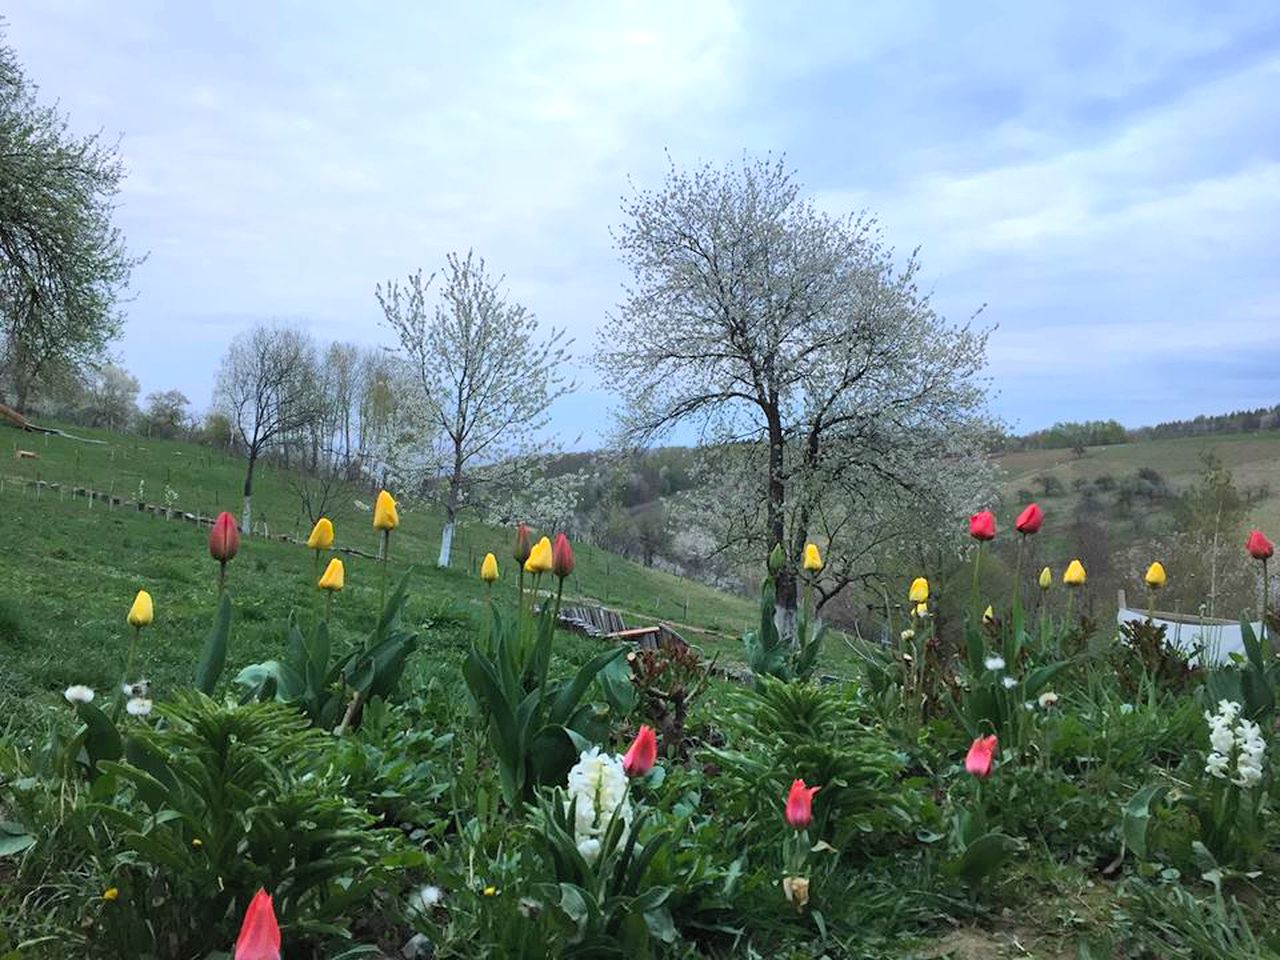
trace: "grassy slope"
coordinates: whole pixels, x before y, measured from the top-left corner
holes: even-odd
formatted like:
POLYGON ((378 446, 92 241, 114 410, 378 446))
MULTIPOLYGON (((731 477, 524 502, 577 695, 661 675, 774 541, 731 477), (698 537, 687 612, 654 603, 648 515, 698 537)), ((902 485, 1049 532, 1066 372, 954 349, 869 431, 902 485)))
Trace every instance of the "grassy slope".
MULTIPOLYGON (((39 498, 10 481, 16 477, 92 486, 132 497, 143 479, 146 501, 163 503, 166 483, 178 492, 177 509, 206 512, 236 507, 243 478, 241 462, 187 443, 143 440, 87 430, 76 433, 110 441, 103 446, 4 432, 15 444, 40 453, 39 461, 7 461, 0 472, 7 479, 0 497, 4 551, 0 556, 0 601, 20 622, 20 636, 8 639, 0 616, 0 652, 7 668, 0 677, 0 703, 32 689, 55 691, 77 681, 108 689, 118 680, 128 634, 123 617, 136 589, 148 588, 157 603, 157 624, 147 632, 146 673, 161 683, 187 680, 213 609, 216 565, 206 553, 206 533, 187 523, 160 519, 127 507, 113 509, 46 490, 39 498)), ((567 593, 598 599, 626 612, 628 624, 659 618, 700 628, 684 630, 690 641, 733 658, 738 655, 737 633, 753 619, 752 603, 659 571, 644 568, 592 547, 580 546, 567 593)), ((441 519, 430 509, 405 509, 391 545, 392 576, 413 565, 411 613, 415 622, 435 623, 431 641, 459 647, 484 598, 484 586, 473 573, 486 550, 497 552, 504 577, 497 588, 514 591, 515 564, 508 558, 510 532, 475 524, 464 527, 455 543, 455 569, 435 568, 441 519)), ((283 626, 290 608, 310 618, 319 610, 311 555, 299 546, 259 537, 246 541, 229 575, 237 609, 228 676, 244 664, 280 654, 283 626)), ((370 622, 377 603, 379 572, 374 560, 347 557, 347 588, 340 597, 334 619, 350 641, 370 622)), ((286 471, 267 468, 256 479, 255 515, 266 520, 272 532, 305 536, 308 527, 286 471)), ((372 499, 367 491, 350 488, 331 511, 339 544, 374 552, 377 541, 365 505, 372 499)), ((567 641, 565 652, 573 657, 576 642, 567 641)))

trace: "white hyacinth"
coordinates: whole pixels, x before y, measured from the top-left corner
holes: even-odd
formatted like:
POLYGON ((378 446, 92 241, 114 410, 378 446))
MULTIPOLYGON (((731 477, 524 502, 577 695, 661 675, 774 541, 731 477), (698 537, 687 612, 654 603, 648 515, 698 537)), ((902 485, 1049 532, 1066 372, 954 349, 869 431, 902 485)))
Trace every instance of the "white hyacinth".
POLYGON ((989 671, 999 671, 1004 669, 1006 665, 1004 659, 998 655, 984 659, 984 667, 989 671))
POLYGON ((1206 759, 1205 772, 1219 779, 1228 779, 1238 787, 1249 788, 1262 781, 1262 766, 1266 747, 1259 725, 1245 718, 1240 718, 1241 706, 1238 702, 1224 700, 1219 702, 1216 714, 1206 711, 1204 716, 1209 728, 1209 738, 1212 749, 1206 759), (1233 754, 1235 759, 1235 774, 1231 774, 1231 762, 1233 754))
POLYGON ((582 753, 578 762, 569 772, 567 780, 569 805, 575 804, 575 838, 579 852, 588 863, 594 863, 601 851, 601 841, 615 815, 623 822, 622 838, 626 837, 633 814, 627 796, 628 781, 621 756, 600 753, 598 748, 594 747, 582 753))
POLYGON ((93 701, 95 697, 95 691, 91 688, 85 685, 79 684, 68 686, 64 692, 64 696, 67 701, 73 703, 89 703, 93 701))
POLYGON ((140 717, 147 717, 152 711, 153 705, 153 701, 149 699, 140 697, 132 697, 126 704, 126 710, 131 716, 140 717))

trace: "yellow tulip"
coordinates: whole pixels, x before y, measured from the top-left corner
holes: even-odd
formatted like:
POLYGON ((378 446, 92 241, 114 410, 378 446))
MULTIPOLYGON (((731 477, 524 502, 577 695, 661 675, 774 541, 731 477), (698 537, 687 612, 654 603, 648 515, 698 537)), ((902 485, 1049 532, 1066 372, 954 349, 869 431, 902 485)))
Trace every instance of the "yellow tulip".
POLYGON ((332 522, 327 517, 321 517, 316 522, 306 544, 310 548, 314 550, 327 550, 332 546, 334 539, 334 530, 332 522))
POLYGON ((1043 590, 1048 590, 1052 584, 1052 570, 1047 566, 1042 569, 1038 581, 1039 587, 1043 590))
POLYGON ((144 590, 139 590, 127 615, 127 621, 129 625, 139 629, 152 623, 154 615, 153 601, 149 593, 144 590))
POLYGON ((319 589, 334 591, 341 591, 344 587, 345 578, 344 573, 344 566, 341 560, 337 558, 331 559, 318 583, 319 589))
POLYGON ((396 501, 385 489, 378 494, 374 510, 373 525, 375 529, 386 531, 394 530, 399 524, 396 501))
POLYGON ((553 567, 553 549, 549 538, 544 536, 533 547, 529 557, 526 561, 524 567, 526 573, 539 574, 550 572, 553 567))
POLYGON ((484 558, 481 566, 480 573, 481 579, 487 583, 492 583, 498 579, 499 575, 499 570, 496 558, 493 553, 487 553, 484 558))
POLYGON ((922 577, 918 577, 911 583, 909 594, 909 600, 914 603, 922 603, 928 600, 929 596, 929 584, 926 578, 922 577))
POLYGON ((988 605, 983 612, 982 617, 983 622, 987 624, 991 624, 995 622, 995 617, 992 605, 988 605))
POLYGON ((102 893, 102 900, 109 902, 115 902, 119 897, 119 891, 117 887, 109 887, 102 893))
POLYGON ((803 569, 808 572, 815 573, 819 572, 823 569, 824 563, 818 548, 814 543, 807 543, 804 548, 803 555, 803 569))
POLYGON ((1066 569, 1063 575, 1063 583, 1069 586, 1077 587, 1085 584, 1087 578, 1085 569, 1079 559, 1073 559, 1066 569))
POLYGON ((1167 576, 1163 565, 1158 561, 1151 564, 1145 574, 1145 581, 1148 587, 1153 590, 1159 590, 1167 583, 1167 576))

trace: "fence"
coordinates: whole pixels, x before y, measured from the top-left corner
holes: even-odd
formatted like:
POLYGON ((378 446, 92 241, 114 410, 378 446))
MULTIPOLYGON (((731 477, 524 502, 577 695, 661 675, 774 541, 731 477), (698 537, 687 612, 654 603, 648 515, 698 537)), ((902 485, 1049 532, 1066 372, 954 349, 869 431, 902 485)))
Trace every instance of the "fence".
MULTIPOLYGON (((1166 627, 1166 636, 1175 647, 1189 654, 1193 663, 1204 662, 1213 664, 1224 663, 1232 653, 1244 655, 1244 648, 1241 625, 1238 621, 1157 611, 1150 617, 1156 625, 1166 627)), ((1146 621, 1149 617, 1148 611, 1127 608, 1124 590, 1119 592, 1117 624, 1135 621, 1146 621)), ((1261 633, 1261 623, 1251 623, 1255 636, 1261 633)))

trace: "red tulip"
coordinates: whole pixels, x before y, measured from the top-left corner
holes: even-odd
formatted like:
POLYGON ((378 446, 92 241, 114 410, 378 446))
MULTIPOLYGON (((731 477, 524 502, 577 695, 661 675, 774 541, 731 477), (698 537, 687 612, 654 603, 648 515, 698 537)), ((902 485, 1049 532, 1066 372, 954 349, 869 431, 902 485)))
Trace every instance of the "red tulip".
POLYGON ((1039 531, 1042 525, 1044 515, 1042 509, 1035 503, 1031 503, 1020 513, 1015 522, 1015 529, 1025 535, 1035 534, 1039 531))
POLYGON ((280 946, 281 942, 280 930, 274 913, 271 896, 261 888, 254 896, 246 912, 235 947, 233 960, 281 960, 280 946))
POLYGON ((1246 549, 1254 559, 1265 561, 1273 556, 1275 545, 1259 530, 1255 529, 1251 531, 1246 543, 1246 549))
POLYGON ((785 819, 790 826, 797 830, 805 829, 812 823, 812 812, 811 808, 813 795, 821 788, 817 786, 807 787, 803 779, 795 779, 791 785, 785 808, 785 819))
POLYGON ((230 561, 238 552, 240 537, 235 518, 229 513, 224 511, 218 515, 210 531, 208 545, 211 556, 215 559, 223 563, 230 561))
POLYGON ((994 754, 997 748, 998 743, 996 735, 991 735, 986 737, 980 737, 974 740, 968 752, 965 763, 967 772, 979 778, 985 778, 990 775, 994 754))
POLYGON ((558 578, 563 579, 572 573, 575 563, 573 552, 570 542, 564 533, 558 533, 554 540, 552 550, 552 571, 558 578))
POLYGON ((996 532, 995 516, 991 511, 983 510, 970 516, 970 537, 980 541, 988 541, 994 539, 996 532))
POLYGON ((531 549, 530 531, 527 525, 523 523, 519 523, 516 528, 516 535, 512 555, 518 564, 523 565, 530 555, 531 549))
POLYGON ((655 764, 657 755, 657 744, 655 732, 649 725, 642 725, 632 743, 623 758, 624 771, 628 776, 637 777, 643 776, 649 772, 655 764))

